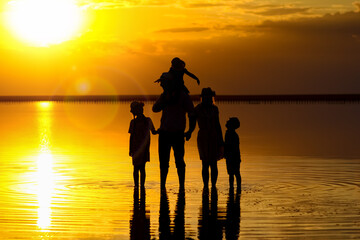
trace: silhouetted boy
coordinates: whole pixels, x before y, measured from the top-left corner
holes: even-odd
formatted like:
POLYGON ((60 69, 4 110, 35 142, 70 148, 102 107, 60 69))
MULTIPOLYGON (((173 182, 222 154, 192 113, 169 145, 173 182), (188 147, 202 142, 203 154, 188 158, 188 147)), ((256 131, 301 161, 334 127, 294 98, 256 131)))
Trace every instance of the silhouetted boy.
POLYGON ((240 127, 240 123, 238 119, 239 118, 233 117, 227 121, 226 126, 227 130, 225 134, 224 156, 226 160, 227 170, 227 171, 229 175, 229 180, 230 188, 233 188, 234 176, 236 177, 237 184, 237 188, 241 190, 241 184, 240 165, 241 159, 239 145, 239 137, 235 130, 239 128, 240 127))
POLYGON ((143 115, 143 109, 144 103, 133 101, 130 106, 130 111, 135 118, 131 120, 129 129, 130 137, 130 147, 129 154, 132 158, 132 162, 134 167, 133 175, 135 187, 138 187, 139 181, 139 171, 141 175, 141 187, 144 187, 145 179, 146 175, 145 170, 145 166, 146 162, 150 161, 150 155, 149 151, 150 143, 150 130, 154 134, 158 133, 155 129, 151 119, 143 115))
POLYGON ((169 71, 161 75, 160 79, 159 79, 154 82, 160 82, 161 87, 163 88, 165 93, 172 93, 176 91, 183 91, 187 94, 189 94, 189 91, 184 84, 183 76, 186 74, 197 81, 197 82, 199 86, 200 82, 198 78, 193 74, 188 71, 185 67, 185 65, 186 65, 184 61, 177 57, 171 60, 171 67, 169 71))

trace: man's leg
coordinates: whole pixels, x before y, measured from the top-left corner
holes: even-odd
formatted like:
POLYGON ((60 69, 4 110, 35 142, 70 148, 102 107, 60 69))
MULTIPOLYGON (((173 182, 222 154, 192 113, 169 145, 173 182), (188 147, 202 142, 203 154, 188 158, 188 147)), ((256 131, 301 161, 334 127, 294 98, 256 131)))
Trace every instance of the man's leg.
POLYGON ((185 169, 186 165, 184 159, 184 143, 185 145, 184 134, 182 133, 177 133, 173 135, 173 146, 175 161, 176 164, 179 181, 179 188, 182 190, 184 190, 185 184, 185 169))
POLYGON ((133 168, 133 174, 134 186, 137 187, 139 186, 139 171, 138 167, 134 165, 133 168))
POLYGON ((167 133, 160 133, 159 136, 159 144, 158 149, 159 153, 160 169, 161 185, 161 189, 165 189, 167 176, 168 172, 170 155, 171 146, 169 137, 167 133))

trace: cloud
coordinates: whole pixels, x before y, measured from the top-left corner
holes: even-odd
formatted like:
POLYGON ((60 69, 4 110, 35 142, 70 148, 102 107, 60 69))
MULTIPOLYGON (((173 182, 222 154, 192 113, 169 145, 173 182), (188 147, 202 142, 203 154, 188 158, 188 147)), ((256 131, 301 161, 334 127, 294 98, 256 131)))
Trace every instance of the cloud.
MULTIPOLYGON (((295 93, 299 94, 326 93, 360 93, 360 73, 359 69, 360 55, 360 12, 347 12, 345 13, 330 14, 315 18, 303 18, 295 20, 277 21, 267 21, 255 26, 247 26, 248 29, 258 33, 241 36, 235 34, 221 35, 207 39, 161 41, 161 51, 155 58, 178 56, 189 62, 188 66, 190 71, 194 72, 206 86, 211 86, 220 94, 290 94, 295 93)), ((234 24, 223 27, 231 32, 240 31, 245 27, 234 24)), ((147 56, 151 59, 151 51, 147 56)), ((156 46, 157 41, 151 43, 156 46)), ((190 93, 194 90, 190 86, 190 93)), ((138 78, 147 77, 145 75, 138 78)))
POLYGON ((190 27, 186 28, 173 28, 165 29, 157 31, 157 32, 162 33, 182 33, 197 32, 201 32, 209 30, 211 28, 203 27, 190 27))
POLYGON ((266 21, 257 27, 257 28, 267 32, 289 33, 293 33, 309 35, 343 36, 350 36, 355 34, 360 34, 360 12, 348 12, 345 13, 328 14, 322 17, 314 18, 304 18, 290 21, 266 21))
POLYGON ((353 5, 358 9, 355 11, 360 12, 360 2, 353 2, 353 5))
POLYGON ((188 4, 184 4, 185 7, 190 8, 205 8, 218 7, 227 6, 227 4, 223 3, 209 3, 203 2, 205 3, 196 3, 188 4))
POLYGON ((263 5, 245 4, 235 4, 234 7, 237 8, 252 10, 253 9, 263 9, 274 8, 279 7, 279 5, 275 5, 271 4, 263 5))
POLYGON ((254 12, 255 14, 265 16, 272 16, 289 15, 302 13, 301 14, 308 12, 311 9, 309 8, 289 8, 285 7, 283 8, 274 8, 259 12, 254 12))
POLYGON ((122 0, 106 0, 108 1, 100 0, 80 0, 79 4, 82 6, 86 8, 90 8, 98 10, 111 9, 123 8, 128 7, 149 6, 159 6, 172 5, 176 4, 176 0, 122 0))

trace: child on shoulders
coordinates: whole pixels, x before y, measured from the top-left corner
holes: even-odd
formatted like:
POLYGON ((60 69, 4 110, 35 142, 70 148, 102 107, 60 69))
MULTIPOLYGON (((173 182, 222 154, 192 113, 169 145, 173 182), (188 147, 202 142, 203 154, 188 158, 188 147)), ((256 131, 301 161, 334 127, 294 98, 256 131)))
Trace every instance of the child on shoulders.
POLYGON ((161 87, 163 88, 165 93, 167 92, 171 93, 175 91, 183 91, 187 94, 189 94, 189 90, 185 86, 183 77, 184 75, 185 74, 196 80, 198 85, 200 84, 200 80, 192 73, 188 71, 185 67, 185 62, 176 56, 171 62, 171 67, 169 71, 161 75, 160 79, 159 79, 154 82, 160 82, 161 87))

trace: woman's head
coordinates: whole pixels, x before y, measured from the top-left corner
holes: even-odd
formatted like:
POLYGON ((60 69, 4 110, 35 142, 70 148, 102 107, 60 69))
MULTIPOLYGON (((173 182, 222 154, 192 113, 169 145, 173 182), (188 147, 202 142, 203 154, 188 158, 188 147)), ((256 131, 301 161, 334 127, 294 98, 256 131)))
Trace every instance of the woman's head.
POLYGON ((215 91, 214 91, 209 87, 207 88, 203 88, 201 93, 201 97, 202 103, 208 104, 212 104, 213 102, 213 97, 215 97, 215 91))

